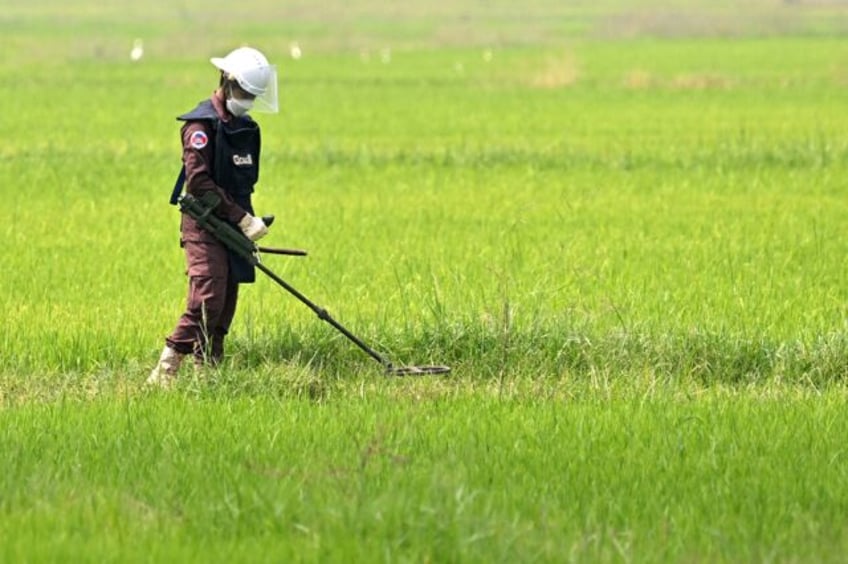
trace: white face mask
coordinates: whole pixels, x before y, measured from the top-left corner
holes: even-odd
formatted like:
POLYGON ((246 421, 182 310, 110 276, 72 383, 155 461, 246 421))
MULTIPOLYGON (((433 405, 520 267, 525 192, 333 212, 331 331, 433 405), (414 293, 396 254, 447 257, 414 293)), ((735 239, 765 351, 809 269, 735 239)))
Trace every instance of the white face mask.
POLYGON ((238 117, 242 116, 250 110, 253 106, 255 100, 246 100, 235 98, 228 98, 226 101, 226 107, 234 116, 238 117))

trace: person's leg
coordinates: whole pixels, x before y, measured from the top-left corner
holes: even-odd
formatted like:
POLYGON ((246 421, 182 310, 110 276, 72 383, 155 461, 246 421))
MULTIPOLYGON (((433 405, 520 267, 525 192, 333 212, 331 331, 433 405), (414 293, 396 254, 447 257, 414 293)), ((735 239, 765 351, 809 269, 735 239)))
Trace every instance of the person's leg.
POLYGON ((214 364, 220 363, 223 358, 224 352, 224 340, 228 332, 235 314, 238 298, 239 285, 230 277, 227 284, 226 297, 222 311, 217 324, 212 331, 211 353, 209 359, 214 364))
POLYGON ((203 363, 211 353, 209 346, 220 324, 227 298, 227 288, 226 279, 195 276, 190 279, 191 292, 186 311, 182 316, 174 332, 166 340, 169 346, 185 354, 193 354, 196 360, 203 363))
POLYGON ((232 313, 225 312, 225 308, 230 307, 228 303, 228 276, 229 272, 227 250, 220 245, 186 242, 185 249, 188 266, 189 286, 186 309, 174 330, 166 339, 166 345, 161 355, 160 360, 148 379, 149 383, 167 386, 176 375, 184 355, 191 354, 202 360, 207 354, 207 345, 221 323, 222 315, 227 314, 231 321, 232 313))

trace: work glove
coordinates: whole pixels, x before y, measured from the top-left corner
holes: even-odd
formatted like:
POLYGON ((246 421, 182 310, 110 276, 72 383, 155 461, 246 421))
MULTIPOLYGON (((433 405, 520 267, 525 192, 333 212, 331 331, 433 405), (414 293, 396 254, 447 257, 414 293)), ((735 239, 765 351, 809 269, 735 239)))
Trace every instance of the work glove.
POLYGON ((251 241, 255 241, 266 235, 268 233, 268 229, 265 223, 259 218, 255 217, 248 213, 237 224, 246 237, 248 237, 251 241))

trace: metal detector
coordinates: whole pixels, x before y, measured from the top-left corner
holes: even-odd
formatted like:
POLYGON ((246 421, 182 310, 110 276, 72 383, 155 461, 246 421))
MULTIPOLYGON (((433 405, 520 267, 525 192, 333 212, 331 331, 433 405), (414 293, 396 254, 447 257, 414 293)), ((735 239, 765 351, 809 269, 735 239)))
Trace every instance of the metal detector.
MULTIPOLYGON (((363 351, 382 365, 387 374, 399 376, 437 375, 450 373, 450 367, 442 365, 412 365, 396 366, 379 354, 337 321, 323 308, 317 305, 263 264, 260 259, 260 253, 276 254, 294 256, 307 256, 306 251, 295 249, 278 249, 258 246, 238 230, 224 220, 214 215, 213 211, 220 202, 220 197, 213 192, 207 192, 197 199, 189 194, 182 195, 178 200, 180 211, 195 219, 200 227, 213 235, 232 252, 243 258, 262 272, 312 310, 321 319, 331 325, 363 351)), ((273 216, 266 216, 261 219, 269 226, 273 221, 273 216)))

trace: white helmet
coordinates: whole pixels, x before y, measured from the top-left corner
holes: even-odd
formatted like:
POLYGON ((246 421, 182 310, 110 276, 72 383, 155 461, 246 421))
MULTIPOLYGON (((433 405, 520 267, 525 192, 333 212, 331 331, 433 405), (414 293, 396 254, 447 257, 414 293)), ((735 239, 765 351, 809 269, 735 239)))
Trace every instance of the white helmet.
POLYGON ((247 92, 256 96, 255 102, 257 110, 275 113, 278 111, 277 89, 277 76, 276 67, 270 64, 264 55, 258 50, 248 47, 242 47, 232 51, 223 58, 214 57, 210 59, 213 65, 225 73, 228 78, 236 80, 240 87, 247 92))

